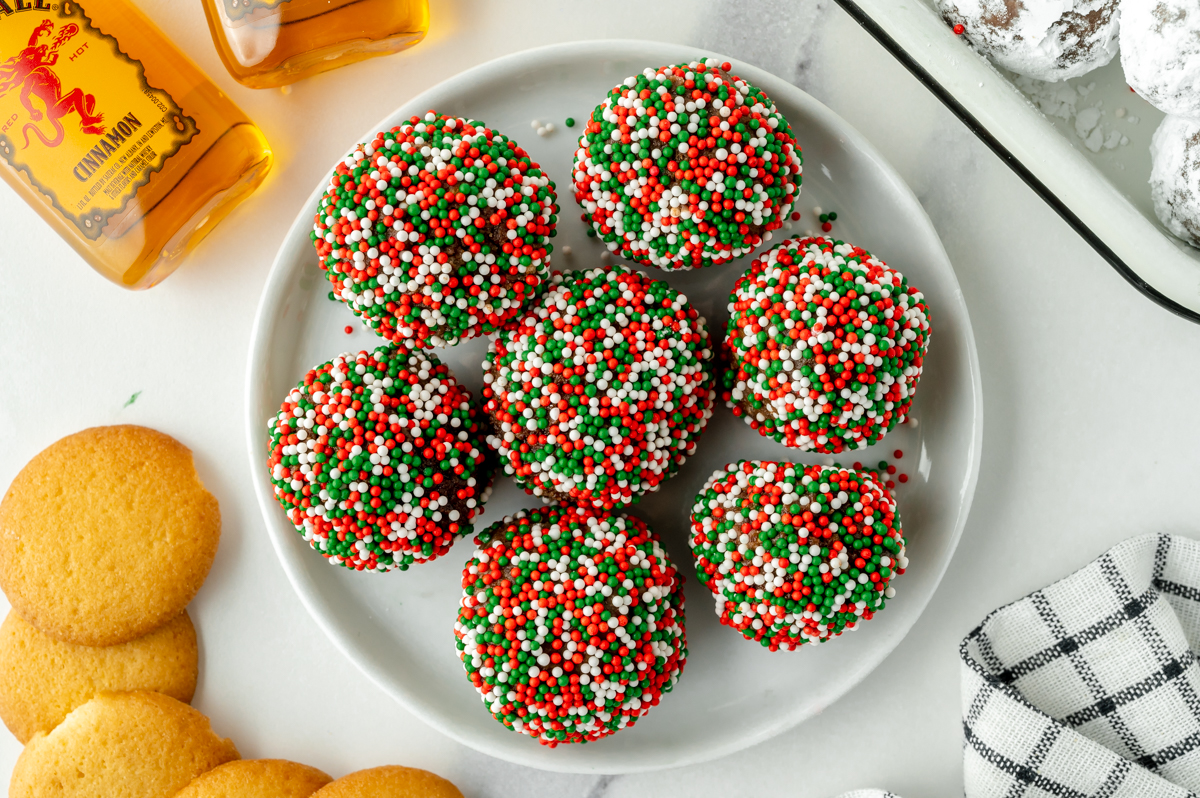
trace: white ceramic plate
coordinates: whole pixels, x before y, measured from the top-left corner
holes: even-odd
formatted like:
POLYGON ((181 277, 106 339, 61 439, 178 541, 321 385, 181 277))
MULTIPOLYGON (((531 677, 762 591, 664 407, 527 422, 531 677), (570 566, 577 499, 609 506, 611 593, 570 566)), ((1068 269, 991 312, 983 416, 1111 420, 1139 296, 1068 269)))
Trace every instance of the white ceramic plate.
MULTIPOLYGON (((276 258, 259 307, 249 358, 247 427, 250 457, 265 524, 294 589, 329 638, 375 682, 428 724, 483 753, 547 770, 602 773, 642 771, 708 760, 760 742, 818 713, 865 678, 911 629, 939 582, 963 530, 976 481, 983 428, 980 377, 970 322, 955 275, 929 219, 908 187, 860 135, 824 106, 790 84, 736 60, 733 71, 765 89, 789 119, 804 151, 803 217, 793 234, 814 226, 813 205, 839 211, 835 234, 875 252, 907 275, 927 296, 934 322, 931 348, 913 412, 920 425, 902 427, 876 446, 843 459, 874 464, 898 448, 906 453, 900 463, 913 479, 898 492, 911 561, 910 571, 896 581, 898 595, 876 619, 826 645, 772 654, 717 623, 711 597, 695 578, 687 544, 687 509, 706 476, 729 461, 744 458, 832 462, 832 458, 799 454, 763 438, 719 407, 694 456, 675 478, 633 508, 657 530, 686 577, 688 662, 676 689, 634 727, 595 743, 550 749, 493 721, 465 676, 455 651, 452 627, 458 607, 460 574, 473 543, 461 540, 443 559, 402 572, 364 575, 331 565, 307 547, 275 502, 266 470, 267 419, 308 369, 344 351, 374 348, 381 340, 359 326, 348 309, 327 299, 328 286, 316 265, 308 234, 320 185, 304 203, 276 258)), ((613 85, 644 68, 712 56, 691 48, 647 42, 599 41, 540 48, 496 60, 455 76, 405 104, 372 131, 428 109, 478 119, 517 138, 557 183, 561 208, 554 267, 571 268, 599 265, 602 245, 586 235, 568 186, 575 133, 562 126, 567 116, 583 121, 613 85), (542 139, 529 126, 532 119, 555 121, 559 132, 542 139)), ((654 273, 687 295, 716 331, 725 329, 727 296, 751 258, 687 275, 654 273)), ((437 353, 478 396, 486 340, 476 340, 437 353)), ((502 476, 477 528, 537 502, 502 476)))

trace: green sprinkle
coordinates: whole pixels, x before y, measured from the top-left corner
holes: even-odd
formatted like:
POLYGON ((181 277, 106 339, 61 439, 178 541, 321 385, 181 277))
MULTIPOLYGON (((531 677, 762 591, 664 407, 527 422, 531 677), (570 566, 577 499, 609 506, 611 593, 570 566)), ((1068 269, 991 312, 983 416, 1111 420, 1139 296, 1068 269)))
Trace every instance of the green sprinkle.
POLYGON ((142 391, 137 391, 131 395, 129 399, 124 403, 123 408, 128 407, 136 402, 141 395, 142 391))
POLYGON ((569 128, 574 127, 575 123, 575 119, 572 117, 567 117, 565 120, 565 125, 569 128))

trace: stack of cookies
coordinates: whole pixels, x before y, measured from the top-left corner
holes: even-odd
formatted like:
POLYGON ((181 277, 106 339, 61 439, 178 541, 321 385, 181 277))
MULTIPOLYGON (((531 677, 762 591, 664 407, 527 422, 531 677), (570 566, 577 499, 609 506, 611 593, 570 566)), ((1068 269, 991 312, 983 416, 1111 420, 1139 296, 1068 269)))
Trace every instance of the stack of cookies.
POLYGON ((0 503, 0 584, 13 609, 0 626, 0 719, 26 747, 11 776, 9 798, 141 796, 148 798, 231 796, 284 798, 417 795, 462 798, 452 784, 424 771, 394 767, 360 772, 336 781, 315 768, 281 760, 240 760, 235 744, 213 733, 208 718, 189 706, 199 675, 196 633, 185 608, 205 581, 221 537, 219 504, 198 479, 189 449, 165 434, 135 425, 88 429, 58 441, 26 464, 0 503))
POLYGON ((30 461, 13 482, 0 505, 0 583, 13 609, 0 627, 0 719, 26 747, 13 773, 10 796, 35 796, 50 793, 171 795, 206 770, 239 757, 234 744, 213 734, 206 717, 188 706, 198 681, 197 636, 185 609, 206 578, 219 544, 220 507, 196 475, 190 450, 169 436, 140 426, 91 428, 60 440, 30 461))

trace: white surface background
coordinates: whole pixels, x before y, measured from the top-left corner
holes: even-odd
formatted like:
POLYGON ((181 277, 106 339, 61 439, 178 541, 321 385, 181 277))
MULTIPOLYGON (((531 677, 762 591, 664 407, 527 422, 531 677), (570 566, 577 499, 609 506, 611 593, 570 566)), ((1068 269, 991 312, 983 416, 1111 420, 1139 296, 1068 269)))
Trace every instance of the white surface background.
MULTIPOLYGON (((195 703, 246 757, 275 756, 305 761, 336 775, 387 762, 425 767, 452 779, 469 798, 516 795, 619 796, 667 794, 829 796, 860 786, 885 786, 908 797, 961 795, 957 642, 989 611, 1082 565, 1119 540, 1147 530, 1200 535, 1193 499, 1200 474, 1200 327, 1176 318, 1138 295, 929 94, 829 0, 764 0, 752 3, 616 1, 600 4, 434 0, 431 38, 407 53, 346 68, 296 85, 291 94, 244 89, 227 77, 215 53, 198 2, 138 0, 138 4, 260 124, 277 152, 277 165, 265 185, 216 230, 179 272, 149 293, 131 294, 100 279, 7 190, 0 190, 0 481, 5 486, 32 455, 63 435, 94 424, 142 423, 174 435, 194 450, 202 478, 222 503, 223 539, 212 574, 190 609, 201 637, 201 677, 195 703), (707 765, 640 776, 596 777, 545 774, 492 760, 439 736, 388 699, 334 650, 297 602, 270 548, 251 489, 243 447, 243 381, 248 337, 260 290, 278 243, 313 185, 356 135, 402 101, 463 68, 515 50, 582 37, 659 37, 736 56, 793 81, 854 124, 887 156, 925 204, 954 262, 975 326, 983 372, 986 422, 982 469, 972 515, 944 583, 912 633, 866 683, 816 719, 759 747, 707 765)), ((21 751, 15 740, 0 730, 0 784, 21 751)))

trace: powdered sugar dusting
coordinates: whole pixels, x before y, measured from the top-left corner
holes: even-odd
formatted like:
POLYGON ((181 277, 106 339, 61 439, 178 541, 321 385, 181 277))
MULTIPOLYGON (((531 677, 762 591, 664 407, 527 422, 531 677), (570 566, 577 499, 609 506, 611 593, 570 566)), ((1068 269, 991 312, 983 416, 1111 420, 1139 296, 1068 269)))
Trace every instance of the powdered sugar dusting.
POLYGON ((1060 81, 1080 76, 1111 61, 1117 51, 1119 13, 1116 0, 937 0, 937 6, 950 25, 962 24, 967 40, 997 64, 1018 74, 1046 81, 1060 81))
POLYGON ((1150 180, 1151 192, 1156 214, 1169 231, 1193 246, 1200 247, 1200 124, 1181 117, 1167 116, 1154 134, 1150 148, 1153 165, 1150 180))
POLYGON ((1195 0, 1124 0, 1120 39, 1122 64, 1129 85, 1148 101, 1166 114, 1186 117, 1200 123, 1200 7, 1195 0))
MULTIPOLYGON (((1102 150, 1111 150, 1129 143, 1129 137, 1105 125, 1107 112, 1103 107, 1103 101, 1098 100, 1093 104, 1079 107, 1096 87, 1095 82, 1077 86, 1065 81, 1050 83, 1020 76, 1013 81, 1035 104, 1046 116, 1059 119, 1072 124, 1076 135, 1090 152, 1098 153, 1102 150)), ((1136 117, 1126 117, 1125 109, 1119 107, 1114 116, 1133 122, 1136 117)))

